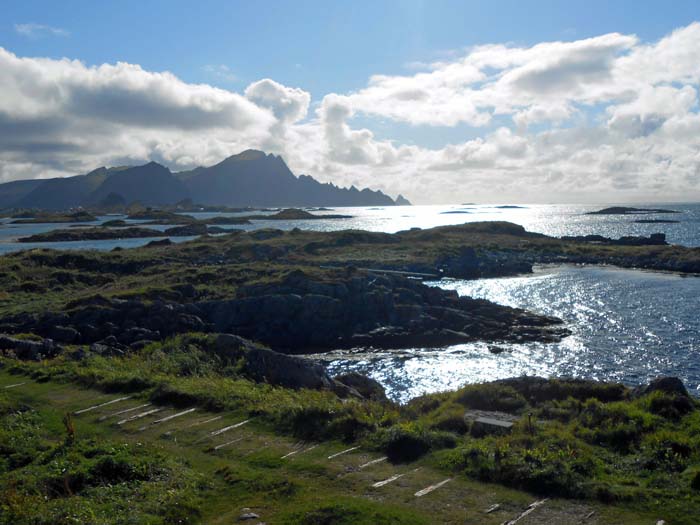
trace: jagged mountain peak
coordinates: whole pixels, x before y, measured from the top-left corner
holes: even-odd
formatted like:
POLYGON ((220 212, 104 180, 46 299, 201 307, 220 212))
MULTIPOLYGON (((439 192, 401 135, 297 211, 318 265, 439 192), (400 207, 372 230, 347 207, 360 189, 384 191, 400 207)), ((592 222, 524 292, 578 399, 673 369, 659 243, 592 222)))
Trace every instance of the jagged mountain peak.
POLYGON ((184 199, 190 199, 195 203, 203 205, 283 207, 327 206, 390 206, 398 203, 382 192, 363 188, 342 188, 330 183, 321 183, 309 175, 295 176, 281 156, 253 149, 249 149, 211 166, 174 174, 166 166, 154 161, 138 166, 96 169, 86 175, 49 180, 32 184, 8 186, 0 184, 0 203, 6 203, 5 208, 15 206, 56 209, 80 206, 96 206, 111 194, 118 195, 128 204, 137 201, 145 204, 160 205, 174 204, 184 199))
POLYGON ((274 159, 274 155, 266 153, 262 151, 253 149, 248 149, 238 154, 233 155, 225 159, 223 162, 233 162, 248 161, 259 160, 264 158, 273 157, 274 159))

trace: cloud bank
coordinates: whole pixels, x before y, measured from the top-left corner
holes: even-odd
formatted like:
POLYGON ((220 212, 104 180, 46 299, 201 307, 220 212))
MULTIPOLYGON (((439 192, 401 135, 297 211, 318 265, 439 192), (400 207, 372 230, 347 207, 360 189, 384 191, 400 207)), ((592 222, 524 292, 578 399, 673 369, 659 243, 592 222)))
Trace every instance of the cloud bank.
POLYGON ((448 61, 420 66, 421 70, 405 76, 374 75, 358 92, 325 94, 311 107, 311 93, 267 79, 256 81, 239 93, 206 85, 186 83, 168 72, 149 72, 134 64, 120 63, 89 67, 78 60, 19 57, 0 47, 0 182, 22 178, 72 175, 100 166, 157 160, 176 170, 213 163, 250 146, 282 154, 296 173, 309 173, 322 180, 378 188, 393 194, 402 193, 418 203, 467 201, 558 202, 590 201, 689 200, 700 198, 700 116, 698 112, 698 85, 700 81, 700 24, 692 23, 653 43, 641 42, 636 36, 613 33, 569 42, 543 42, 527 48, 496 44, 474 47, 448 61), (469 139, 447 143, 438 149, 378 138, 370 123, 377 120, 435 134, 454 127, 469 130, 469 139), (366 127, 354 127, 360 116, 366 127))

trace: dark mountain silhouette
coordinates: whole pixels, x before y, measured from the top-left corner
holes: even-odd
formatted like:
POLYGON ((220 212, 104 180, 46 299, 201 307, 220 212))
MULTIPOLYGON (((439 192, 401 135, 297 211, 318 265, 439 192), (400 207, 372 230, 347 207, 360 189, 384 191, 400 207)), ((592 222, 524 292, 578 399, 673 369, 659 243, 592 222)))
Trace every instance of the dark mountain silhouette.
POLYGON ((20 199, 14 206, 20 208, 35 208, 61 210, 81 206, 92 193, 106 181, 110 170, 102 167, 87 174, 73 177, 48 179, 20 199))
POLYGON ((188 190, 182 182, 171 173, 169 169, 155 162, 151 162, 145 165, 121 170, 110 175, 88 198, 87 204, 95 205, 106 199, 112 193, 119 195, 128 203, 139 201, 145 204, 160 205, 173 204, 189 196, 188 190))
POLYGON ((177 174, 186 184, 194 202, 205 204, 239 207, 248 206, 276 206, 283 207, 306 206, 356 206, 395 205, 394 201, 382 192, 366 189, 358 190, 354 186, 348 189, 340 188, 332 184, 324 184, 307 175, 295 176, 281 157, 255 150, 247 150, 239 154, 228 158, 216 165, 177 174))
POLYGON ((173 174, 168 168, 154 162, 135 167, 99 168, 85 175, 55 179, 16 181, 0 185, 0 208, 35 208, 57 210, 81 206, 98 207, 118 202, 128 204, 136 202, 146 205, 169 205, 188 199, 197 204, 239 207, 256 206, 273 207, 328 206, 383 206, 409 203, 401 196, 395 201, 381 192, 367 189, 341 188, 331 184, 318 182, 309 175, 294 176, 281 157, 254 150, 247 150, 210 167, 199 167, 192 170, 173 174))
POLYGON ((14 207, 19 200, 46 181, 39 179, 32 179, 30 180, 19 180, 6 183, 0 185, 0 209, 14 207))

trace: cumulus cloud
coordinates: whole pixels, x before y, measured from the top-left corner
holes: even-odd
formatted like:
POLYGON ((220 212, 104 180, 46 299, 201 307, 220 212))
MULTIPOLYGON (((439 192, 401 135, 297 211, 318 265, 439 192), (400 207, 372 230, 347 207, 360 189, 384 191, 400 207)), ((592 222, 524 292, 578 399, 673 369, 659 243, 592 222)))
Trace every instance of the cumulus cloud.
MULTIPOLYGON (((700 79, 700 24, 692 23, 655 42, 641 42, 636 36, 614 33, 580 40, 539 43, 529 47, 494 44, 473 47, 405 75, 373 75, 365 87, 353 92, 319 94, 311 112, 311 93, 266 78, 252 83, 241 93, 184 82, 168 72, 147 72, 137 65, 121 63, 89 67, 78 61, 22 58, 0 48, 0 179, 77 174, 97 166, 155 159, 176 169, 211 163, 251 146, 284 155, 292 170, 344 185, 369 186, 394 194, 403 193, 416 202, 493 201, 619 201, 697 198, 700 179, 700 116, 698 112, 698 83, 700 79), (384 132, 403 126, 419 134, 431 128, 438 134, 447 127, 470 128, 468 137, 434 148, 403 144, 381 136, 372 125, 377 119, 384 122, 384 132)), ((212 65, 211 74, 222 71, 212 65)))
POLYGON ((268 134, 276 119, 269 109, 258 106, 242 95, 205 85, 187 84, 169 73, 147 72, 137 65, 121 63, 89 67, 78 61, 22 58, 0 48, 0 176, 6 179, 15 178, 13 171, 28 162, 37 164, 37 176, 55 175, 57 170, 65 172, 78 168, 87 169, 97 164, 111 163, 117 159, 139 161, 159 156, 175 167, 216 160, 220 153, 242 148, 268 134))

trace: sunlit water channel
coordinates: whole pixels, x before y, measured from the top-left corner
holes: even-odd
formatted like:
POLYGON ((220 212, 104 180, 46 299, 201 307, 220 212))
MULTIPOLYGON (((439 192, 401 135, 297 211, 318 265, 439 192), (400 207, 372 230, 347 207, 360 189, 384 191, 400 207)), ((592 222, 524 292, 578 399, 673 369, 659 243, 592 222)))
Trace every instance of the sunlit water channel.
POLYGON ((602 267, 564 267, 540 268, 531 276, 475 280, 471 281, 453 280, 431 283, 446 289, 456 289, 459 294, 492 300, 501 303, 563 318, 573 334, 559 343, 498 344, 505 351, 493 354, 486 343, 463 344, 441 349, 420 348, 408 350, 375 353, 358 350, 325 356, 333 373, 354 370, 371 375, 384 385, 393 399, 403 401, 424 393, 456 388, 463 384, 521 375, 568 376, 619 381, 632 385, 639 384, 659 375, 680 376, 695 395, 700 395, 700 278, 602 267))

